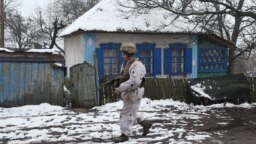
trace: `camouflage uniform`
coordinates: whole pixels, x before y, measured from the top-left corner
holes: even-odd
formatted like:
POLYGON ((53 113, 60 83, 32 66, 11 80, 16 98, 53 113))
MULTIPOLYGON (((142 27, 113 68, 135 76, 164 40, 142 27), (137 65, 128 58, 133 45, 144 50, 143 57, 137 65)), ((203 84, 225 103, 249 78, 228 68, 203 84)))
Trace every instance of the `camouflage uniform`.
MULTIPOLYGON (((140 103, 144 93, 144 89, 142 86, 140 89, 140 85, 146 73, 146 71, 145 67, 140 61, 132 59, 128 62, 127 61, 127 66, 124 67, 124 71, 128 66, 130 68, 128 69, 129 75, 129 79, 126 81, 121 83, 119 87, 123 101, 124 104, 120 114, 120 124, 122 133, 126 135, 130 135, 131 134, 133 125, 138 123, 138 122, 142 121, 142 118, 137 113, 140 106, 140 103), (132 62, 133 60, 133 64, 129 64, 129 62, 132 62)), ((126 72, 123 71, 124 75, 126 72)))
POLYGON ((130 59, 125 58, 126 62, 122 67, 120 76, 119 77, 120 81, 120 85, 119 87, 115 89, 115 93, 121 93, 121 96, 123 100, 123 107, 120 114, 120 126, 122 134, 121 136, 114 139, 114 142, 123 142, 128 140, 128 136, 131 135, 133 125, 138 124, 139 124, 143 126, 143 136, 146 136, 150 129, 152 125, 153 124, 149 122, 142 119, 143 118, 138 115, 138 112, 140 105, 141 100, 144 94, 144 89, 141 84, 142 83, 146 73, 146 69, 144 65, 139 61, 135 58, 133 56, 136 51, 136 46, 130 43, 126 43, 122 45, 120 50, 130 59))

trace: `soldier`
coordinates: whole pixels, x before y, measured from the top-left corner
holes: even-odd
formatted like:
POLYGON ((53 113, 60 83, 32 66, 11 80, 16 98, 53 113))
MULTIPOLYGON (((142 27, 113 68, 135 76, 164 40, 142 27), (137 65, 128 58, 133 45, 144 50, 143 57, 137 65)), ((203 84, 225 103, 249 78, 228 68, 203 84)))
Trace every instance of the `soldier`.
POLYGON ((143 127, 143 136, 147 135, 152 125, 153 124, 149 122, 144 120, 137 114, 140 104, 142 98, 144 94, 144 89, 142 86, 146 72, 145 66, 136 58, 134 56, 136 49, 135 45, 134 45, 130 43, 124 43, 121 47, 122 57, 124 61, 124 64, 122 65, 121 72, 119 77, 120 79, 120 83, 119 87, 115 88, 115 93, 117 94, 121 94, 121 97, 123 101, 123 107, 120 114, 120 126, 122 134, 122 135, 114 139, 114 142, 123 142, 129 140, 128 136, 131 135, 133 125, 138 124, 142 125, 143 127))

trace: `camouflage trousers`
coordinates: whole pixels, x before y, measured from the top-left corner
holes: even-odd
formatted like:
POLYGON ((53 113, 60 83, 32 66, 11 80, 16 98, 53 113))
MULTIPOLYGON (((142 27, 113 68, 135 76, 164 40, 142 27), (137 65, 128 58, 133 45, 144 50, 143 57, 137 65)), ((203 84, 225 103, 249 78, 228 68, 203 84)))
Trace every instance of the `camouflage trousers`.
POLYGON ((123 105, 124 104, 120 114, 120 124, 121 132, 126 135, 129 136, 132 134, 132 128, 134 124, 135 126, 139 122, 143 120, 142 116, 139 115, 138 112, 140 106, 141 98, 137 98, 139 99, 136 101, 123 101, 123 105))

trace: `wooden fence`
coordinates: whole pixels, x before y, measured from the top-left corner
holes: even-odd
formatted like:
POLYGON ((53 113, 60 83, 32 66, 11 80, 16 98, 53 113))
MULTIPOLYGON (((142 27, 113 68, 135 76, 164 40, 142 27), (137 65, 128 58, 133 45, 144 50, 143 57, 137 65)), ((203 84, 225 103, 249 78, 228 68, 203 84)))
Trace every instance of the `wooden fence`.
POLYGON ((97 105, 97 96, 96 81, 96 77, 95 70, 93 66, 85 62, 85 63, 78 64, 70 68, 70 80, 73 86, 72 85, 71 92, 72 96, 71 97, 72 106, 75 107, 92 107, 97 105))
MULTIPOLYGON (((144 97, 150 98, 150 99, 154 100, 167 99, 171 99, 169 98, 176 100, 183 101, 187 102, 189 98, 189 91, 187 87, 187 79, 167 78, 146 78, 145 85, 144 84, 145 92, 144 97)), ((120 96, 115 95, 113 92, 114 88, 110 85, 103 87, 100 91, 99 95, 100 99, 100 105, 111 102, 114 102, 121 99, 120 96)), ((251 100, 252 102, 256 102, 256 78, 249 78, 249 79, 251 86, 251 100)), ((100 84, 102 84, 112 78, 102 77, 100 80, 100 84)))
POLYGON ((249 80, 251 84, 251 98, 252 102, 256 102, 256 77, 250 77, 249 80))
MULTIPOLYGON (((168 78, 146 78, 144 86, 145 90, 145 92, 144 96, 153 100, 167 99, 171 98, 175 100, 184 101, 186 101, 187 91, 186 85, 187 81, 186 79, 168 78)), ((102 105, 106 103, 113 102, 114 102, 120 99, 120 96, 117 95, 113 93, 114 88, 110 85, 106 85, 108 86, 105 86, 101 89, 99 94, 100 96, 100 104, 102 105)), ((100 84, 102 84, 107 81, 111 79, 111 78, 102 77, 100 80, 100 84)))
POLYGON ((26 105, 33 104, 39 104, 45 102, 52 104, 62 105, 63 100, 63 96, 59 96, 59 92, 62 88, 62 84, 64 79, 64 70, 60 67, 55 67, 52 63, 32 62, 0 62, 0 107, 10 107, 26 105))

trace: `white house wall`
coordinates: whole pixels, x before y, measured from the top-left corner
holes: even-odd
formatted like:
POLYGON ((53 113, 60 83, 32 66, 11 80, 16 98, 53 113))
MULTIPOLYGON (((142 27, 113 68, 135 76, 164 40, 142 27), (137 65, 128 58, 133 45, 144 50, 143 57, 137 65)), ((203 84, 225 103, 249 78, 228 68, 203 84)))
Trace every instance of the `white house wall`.
POLYGON ((79 35, 73 35, 69 37, 65 37, 64 39, 65 55, 65 61, 67 68, 67 73, 69 77, 69 71, 70 67, 79 63, 83 63, 84 59, 83 58, 84 49, 83 48, 85 44, 84 39, 83 33, 79 35))
POLYGON ((120 43, 131 42, 136 44, 137 43, 142 43, 146 42, 151 43, 155 43, 157 48, 167 48, 170 43, 189 43, 189 35, 181 35, 155 34, 130 34, 124 33, 126 34, 116 33, 97 33, 96 36, 96 48, 99 48, 101 43, 107 43, 111 42, 116 43, 120 43))

